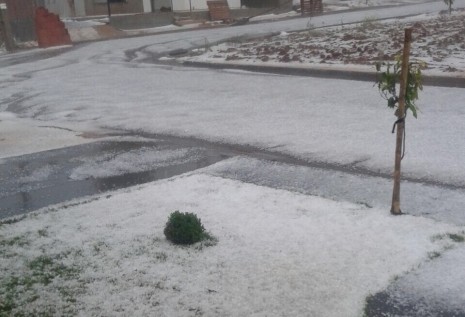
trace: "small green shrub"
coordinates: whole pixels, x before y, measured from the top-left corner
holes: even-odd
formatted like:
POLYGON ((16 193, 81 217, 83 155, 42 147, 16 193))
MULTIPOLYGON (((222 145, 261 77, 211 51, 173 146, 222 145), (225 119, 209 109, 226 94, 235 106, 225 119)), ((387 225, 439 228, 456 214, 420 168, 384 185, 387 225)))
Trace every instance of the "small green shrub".
POLYGON ((165 235, 168 240, 176 244, 192 244, 201 241, 209 236, 205 231, 200 219, 193 213, 183 213, 176 211, 171 213, 165 227, 164 232, 165 235))

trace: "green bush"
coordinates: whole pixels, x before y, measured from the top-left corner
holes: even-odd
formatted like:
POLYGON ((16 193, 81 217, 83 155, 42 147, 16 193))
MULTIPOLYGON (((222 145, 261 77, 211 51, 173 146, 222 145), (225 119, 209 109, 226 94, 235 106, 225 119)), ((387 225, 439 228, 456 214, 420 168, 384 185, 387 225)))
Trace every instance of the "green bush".
POLYGON ((164 232, 165 235, 168 240, 176 244, 192 244, 201 241, 209 236, 205 231, 200 219, 193 213, 183 213, 176 211, 171 213, 165 227, 164 232))

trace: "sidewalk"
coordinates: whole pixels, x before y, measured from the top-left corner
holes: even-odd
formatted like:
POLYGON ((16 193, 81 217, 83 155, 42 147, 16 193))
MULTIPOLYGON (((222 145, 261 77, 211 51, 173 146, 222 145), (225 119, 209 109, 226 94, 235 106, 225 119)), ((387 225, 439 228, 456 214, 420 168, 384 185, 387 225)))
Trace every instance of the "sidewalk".
MULTIPOLYGON (((104 16, 89 18, 63 19, 70 33, 73 42, 81 42, 157 34, 194 29, 234 26, 234 24, 225 24, 220 21, 212 21, 210 20, 208 11, 196 11, 194 12, 182 12, 178 13, 170 12, 162 12, 129 14, 113 15, 109 24, 108 17, 104 16)), ((298 8, 296 12, 290 8, 281 8, 249 8, 231 11, 232 18, 237 21, 242 20, 247 24, 254 24, 282 20, 303 18, 301 19, 309 19, 310 17, 301 15, 298 8)), ((322 13, 312 16, 312 18, 319 17, 347 12, 363 11, 370 10, 374 8, 380 9, 382 8, 393 7, 411 4, 411 2, 402 0, 390 2, 375 3, 371 5, 365 5, 359 2, 355 3, 335 0, 329 0, 325 5, 325 9, 322 13)))
MULTIPOLYGON (((63 19, 74 43, 89 41, 100 40, 157 34, 195 29, 222 27, 233 26, 219 21, 210 21, 208 11, 201 11, 199 12, 176 13, 170 12, 142 13, 138 14, 117 15, 111 16, 109 24, 108 17, 97 17, 93 19, 63 19)), ((272 20, 301 17, 300 14, 294 11, 284 12, 279 8, 273 10, 267 9, 247 9, 235 10, 231 12, 234 19, 238 20, 246 18, 251 23, 268 22, 272 20)))

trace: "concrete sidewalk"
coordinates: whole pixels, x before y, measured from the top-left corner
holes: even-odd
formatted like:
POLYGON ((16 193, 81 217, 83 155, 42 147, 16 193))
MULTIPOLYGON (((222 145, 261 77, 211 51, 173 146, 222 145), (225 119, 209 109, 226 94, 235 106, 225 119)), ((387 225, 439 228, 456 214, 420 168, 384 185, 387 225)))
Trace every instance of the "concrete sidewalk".
MULTIPOLYGON (((226 24, 221 21, 211 21, 209 15, 209 11, 200 11, 196 12, 184 12, 180 13, 166 12, 142 13, 134 14, 114 15, 109 18, 104 16, 91 19, 64 20, 73 42, 80 42, 111 39, 128 37, 149 35, 188 30, 232 26, 234 24, 226 24)), ((283 8, 247 8, 249 9, 232 10, 231 13, 234 21, 241 21, 247 23, 252 23, 269 22, 272 20, 294 18, 298 18, 302 16, 290 8, 283 11, 283 8), (255 21, 248 21, 255 17, 260 17, 255 21)))
POLYGON ((83 22, 81 26, 76 22, 68 23, 65 22, 73 43, 115 39, 129 37, 141 36, 183 31, 202 28, 225 26, 219 24, 209 23, 199 20, 189 20, 187 24, 177 24, 170 12, 166 14, 158 14, 154 15, 148 14, 142 14, 123 16, 119 16, 111 17, 111 23, 100 23, 93 25, 87 25, 83 22))

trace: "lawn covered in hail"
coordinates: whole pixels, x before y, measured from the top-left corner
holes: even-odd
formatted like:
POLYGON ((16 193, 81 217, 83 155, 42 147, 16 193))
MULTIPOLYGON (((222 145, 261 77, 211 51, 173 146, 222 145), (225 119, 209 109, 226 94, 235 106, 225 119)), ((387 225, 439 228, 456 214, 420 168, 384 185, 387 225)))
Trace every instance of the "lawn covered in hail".
POLYGON ((366 297, 383 289, 397 276, 433 259, 457 243, 450 236, 463 234, 458 227, 418 217, 409 216, 395 217, 384 210, 285 191, 202 174, 189 174, 178 177, 44 209, 21 219, 4 221, 0 227, 0 315, 15 315, 155 316, 358 316, 362 314, 366 297), (169 214, 176 210, 196 213, 209 233, 218 240, 214 245, 201 243, 188 247, 175 246, 164 238, 163 229, 169 214))

